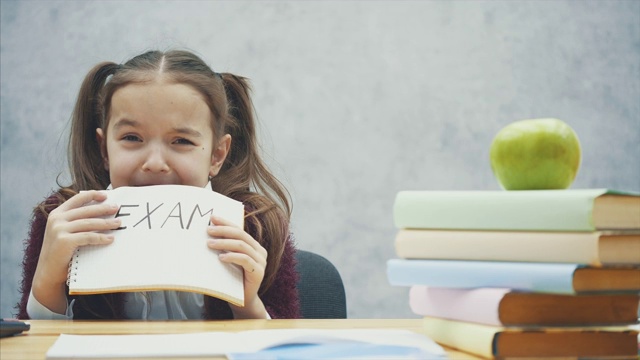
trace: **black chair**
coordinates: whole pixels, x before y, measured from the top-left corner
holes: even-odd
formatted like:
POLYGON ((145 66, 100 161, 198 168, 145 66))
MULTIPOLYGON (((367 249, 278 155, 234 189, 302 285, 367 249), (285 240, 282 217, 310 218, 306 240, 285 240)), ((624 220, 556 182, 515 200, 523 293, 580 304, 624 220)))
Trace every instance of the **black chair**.
POLYGON ((301 250, 297 250, 296 258, 297 262, 297 270, 299 274, 299 279, 297 286, 300 300, 302 317, 310 319, 344 319, 347 317, 346 308, 346 298, 344 286, 340 275, 335 266, 328 260, 322 256, 308 251, 301 250))

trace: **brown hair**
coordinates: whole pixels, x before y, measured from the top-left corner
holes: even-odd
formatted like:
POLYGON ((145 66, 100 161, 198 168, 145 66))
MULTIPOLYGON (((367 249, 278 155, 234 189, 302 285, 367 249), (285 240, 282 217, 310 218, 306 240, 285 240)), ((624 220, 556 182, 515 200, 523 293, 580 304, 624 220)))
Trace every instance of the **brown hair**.
MULTIPOLYGON (((214 134, 214 144, 225 134, 230 134, 232 139, 230 151, 218 175, 211 180, 212 190, 243 202, 247 211, 245 218, 245 228, 268 252, 268 261, 264 279, 260 290, 261 294, 273 283, 289 232, 288 225, 291 212, 288 192, 264 164, 260 156, 256 136, 253 106, 250 96, 250 87, 247 78, 227 73, 217 74, 197 56, 191 52, 175 50, 170 52, 151 51, 138 55, 122 65, 106 62, 98 64, 90 70, 82 83, 71 121, 68 155, 72 184, 59 192, 60 201, 64 201, 82 190, 107 188, 110 174, 105 170, 96 133, 96 128, 102 128, 106 136, 112 95, 119 89, 129 84, 151 82, 161 77, 164 81, 189 85, 201 93, 212 114, 212 127, 214 134)), ((47 214, 51 209, 41 204, 40 210, 47 214)))

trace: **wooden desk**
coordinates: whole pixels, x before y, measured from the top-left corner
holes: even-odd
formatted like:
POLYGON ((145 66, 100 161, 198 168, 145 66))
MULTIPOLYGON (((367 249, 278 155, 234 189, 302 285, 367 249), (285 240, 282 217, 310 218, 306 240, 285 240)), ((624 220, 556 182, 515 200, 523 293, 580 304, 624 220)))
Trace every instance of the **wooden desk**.
MULTIPOLYGON (((406 329, 420 333, 422 332, 422 319, 355 319, 333 320, 244 320, 222 321, 62 321, 30 320, 31 329, 22 335, 0 339, 0 359, 5 360, 26 359, 31 360, 44 359, 47 351, 61 333, 72 334, 141 334, 180 333, 218 331, 238 331, 260 329, 298 328, 335 329, 346 328, 387 328, 406 329)), ((450 359, 478 359, 477 357, 450 349, 446 349, 450 359)))

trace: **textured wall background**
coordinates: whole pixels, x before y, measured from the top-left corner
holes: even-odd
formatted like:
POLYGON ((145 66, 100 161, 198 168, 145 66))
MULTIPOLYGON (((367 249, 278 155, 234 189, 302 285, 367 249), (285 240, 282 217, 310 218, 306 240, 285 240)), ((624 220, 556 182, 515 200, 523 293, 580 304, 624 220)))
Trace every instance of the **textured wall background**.
POLYGON ((412 317, 407 304, 407 289, 388 286, 384 262, 394 256, 392 206, 396 191, 408 189, 499 189, 488 164, 488 149, 494 134, 505 124, 519 119, 552 116, 568 121, 581 138, 584 160, 574 188, 603 187, 640 191, 640 1, 507 1, 343 2, 67 1, 1 1, 1 317, 11 316, 18 297, 22 248, 32 208, 56 187, 56 175, 66 179, 65 149, 69 118, 81 80, 93 64, 105 60, 121 62, 147 49, 189 48, 196 51, 218 71, 230 71, 252 78, 264 149, 274 170, 290 189, 294 202, 293 226, 299 247, 321 253, 336 263, 346 283, 350 318, 412 317))

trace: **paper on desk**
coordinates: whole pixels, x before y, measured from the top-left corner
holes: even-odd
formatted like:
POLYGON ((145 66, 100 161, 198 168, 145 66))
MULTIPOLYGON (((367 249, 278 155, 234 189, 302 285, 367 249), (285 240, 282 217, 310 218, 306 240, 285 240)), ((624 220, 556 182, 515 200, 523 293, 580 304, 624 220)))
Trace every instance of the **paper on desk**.
MULTIPOLYGON (((445 353, 442 348, 426 336, 411 331, 398 329, 271 329, 269 330, 251 330, 234 333, 226 332, 215 332, 172 334, 134 335, 77 335, 61 334, 47 353, 47 359, 75 358, 80 359, 148 357, 146 358, 173 357, 223 356, 230 354, 253 353, 282 345, 297 344, 352 344, 350 357, 347 353, 339 358, 347 359, 360 358, 366 355, 363 351, 367 344, 386 345, 386 350, 391 351, 394 347, 407 347, 414 348, 410 358, 418 357, 425 358, 445 358, 445 353), (356 344, 362 344, 363 348, 358 351, 356 344)), ((292 350, 288 349, 289 357, 292 350)), ((301 351, 298 355, 304 355, 301 351)))
POLYGON ((342 342, 338 343, 310 344, 300 344, 284 345, 250 353, 235 353, 227 354, 228 360, 316 360, 320 359, 327 360, 412 360, 439 359, 444 359, 445 355, 435 355, 415 347, 392 345, 382 345, 358 342, 342 342))

